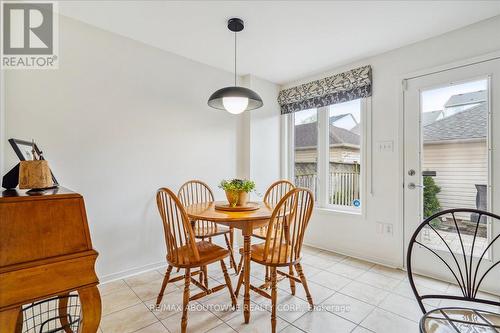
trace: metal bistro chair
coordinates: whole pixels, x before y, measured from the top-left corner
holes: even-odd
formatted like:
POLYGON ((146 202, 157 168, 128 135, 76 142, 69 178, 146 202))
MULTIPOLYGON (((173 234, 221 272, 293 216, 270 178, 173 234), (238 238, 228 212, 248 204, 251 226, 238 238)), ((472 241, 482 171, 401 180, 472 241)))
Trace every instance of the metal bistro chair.
MULTIPOLYGON (((195 238, 203 240, 207 239, 211 242, 213 237, 223 235, 228 249, 230 252, 230 268, 234 269, 236 273, 238 272, 233 252, 233 245, 234 233, 232 228, 221 226, 211 221, 204 221, 198 220, 193 222, 193 227, 195 238)), ((198 180, 190 180, 181 186, 178 192, 178 198, 185 207, 193 204, 214 201, 213 192, 207 184, 198 180)), ((208 284, 206 269, 203 269, 204 281, 208 284)))
POLYGON ((414 233, 410 241, 407 253, 407 269, 409 281, 420 308, 424 315, 420 321, 420 331, 428 333, 487 332, 500 332, 500 313, 472 308, 473 303, 485 307, 500 307, 500 301, 488 299, 478 296, 478 291, 486 276, 496 268, 498 273, 500 260, 495 262, 487 263, 484 257, 499 238, 500 234, 496 235, 485 247, 482 251, 477 251, 478 258, 474 256, 474 249, 478 236, 479 225, 488 220, 500 226, 500 216, 484 211, 473 209, 448 209, 435 214, 423 221, 414 233), (461 295, 447 295, 432 294, 420 295, 415 284, 412 268, 412 256, 416 245, 427 250, 435 256, 437 261, 442 263, 447 269, 454 283, 458 286, 461 295), (450 245, 440 233, 433 224, 437 223, 444 218, 454 222, 451 227, 458 238, 460 245, 458 252, 451 249, 450 245), (474 221, 474 235, 472 239, 472 246, 464 245, 464 235, 460 230, 457 215, 469 214, 474 221), (438 308, 427 311, 423 302, 427 299, 437 299, 441 300, 466 302, 466 306, 451 306, 438 308), (435 235, 436 244, 430 246, 421 241, 421 237, 426 233, 435 235), (447 256, 439 254, 434 248, 438 243, 447 256))
MULTIPOLYGON (((278 180, 269 186, 264 196, 263 201, 272 207, 276 206, 286 193, 295 188, 295 185, 291 182, 287 180, 278 180)), ((268 226, 266 225, 254 230, 253 234, 252 236, 259 239, 264 240, 266 239, 268 226)), ((265 284, 261 287, 266 288, 270 285, 270 272, 268 266, 266 269, 265 284)), ((236 272, 240 272, 242 267, 243 261, 243 250, 241 247, 240 252, 241 258, 236 272)), ((290 285, 293 296, 295 293, 295 286, 294 282, 290 279, 290 285)), ((289 273, 293 275, 293 266, 291 265, 289 269, 289 273)))
POLYGON ((276 332, 277 276, 278 273, 284 275, 298 283, 302 283, 307 297, 308 302, 313 308, 313 301, 308 288, 307 282, 300 263, 301 259, 301 251, 304 235, 313 210, 314 201, 312 192, 309 189, 297 188, 288 192, 280 201, 276 206, 269 221, 265 243, 251 245, 251 261, 265 266, 270 268, 271 276, 271 295, 259 288, 251 285, 249 281, 244 281, 244 268, 239 277, 238 285, 235 292, 236 296, 243 283, 249 283, 250 289, 262 296, 271 299, 272 305, 271 319, 272 327, 272 333, 276 332), (278 271, 278 267, 290 267, 292 264, 298 272, 299 278, 283 272, 278 271))
POLYGON ((187 326, 187 313, 189 301, 195 300, 227 287, 231 298, 233 307, 236 308, 236 299, 232 289, 231 281, 227 271, 224 259, 230 255, 230 251, 210 242, 204 241, 196 242, 193 230, 187 214, 181 202, 172 191, 166 188, 162 188, 157 191, 156 198, 159 212, 162 218, 164 229, 167 251, 166 257, 168 264, 167 270, 156 303, 157 308, 161 302, 165 289, 168 283, 178 281, 184 278, 183 309, 181 323, 181 332, 185 333, 187 326), (191 277, 202 273, 202 268, 219 260, 223 272, 226 284, 223 284, 210 289, 201 283, 191 277), (170 274, 173 267, 185 269, 185 276, 180 276, 170 279, 170 274), (203 291, 190 297, 190 284, 191 282, 203 291), (190 271, 194 268, 200 268, 196 271, 190 271))

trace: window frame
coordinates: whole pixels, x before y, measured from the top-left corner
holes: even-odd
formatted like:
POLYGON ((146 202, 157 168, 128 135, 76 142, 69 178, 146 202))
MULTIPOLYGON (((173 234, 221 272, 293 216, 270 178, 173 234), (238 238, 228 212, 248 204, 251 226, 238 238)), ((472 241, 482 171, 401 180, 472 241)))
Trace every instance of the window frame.
MULTIPOLYGON (((367 176, 367 172, 368 166, 367 162, 368 140, 368 131, 369 127, 367 126, 368 110, 371 104, 369 98, 360 98, 360 117, 361 125, 360 132, 361 136, 360 145, 360 164, 361 168, 360 177, 360 193, 361 207, 357 208, 330 204, 328 199, 329 147, 329 106, 316 108, 317 115, 318 137, 317 154, 318 158, 317 171, 317 185, 318 197, 315 203, 315 207, 327 211, 358 215, 364 215, 366 210, 367 176)), ((286 129, 284 137, 285 165, 284 171, 286 172, 287 178, 293 182, 295 179, 295 138, 294 134, 295 118, 295 113, 286 115, 286 129)))

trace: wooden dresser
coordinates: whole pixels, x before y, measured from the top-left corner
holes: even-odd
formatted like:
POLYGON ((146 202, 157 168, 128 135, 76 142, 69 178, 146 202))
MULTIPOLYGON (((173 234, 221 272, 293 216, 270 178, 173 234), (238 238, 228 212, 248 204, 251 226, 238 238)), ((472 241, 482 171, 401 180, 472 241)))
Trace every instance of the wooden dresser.
POLYGON ((78 291, 82 313, 80 332, 87 333, 97 333, 101 315, 101 301, 97 286, 98 282, 94 267, 98 254, 92 247, 83 198, 80 194, 61 188, 45 191, 38 195, 30 195, 20 190, 2 191, 0 199, 0 333, 18 332, 21 323, 19 313, 22 305, 54 296, 65 295, 72 291, 78 291))

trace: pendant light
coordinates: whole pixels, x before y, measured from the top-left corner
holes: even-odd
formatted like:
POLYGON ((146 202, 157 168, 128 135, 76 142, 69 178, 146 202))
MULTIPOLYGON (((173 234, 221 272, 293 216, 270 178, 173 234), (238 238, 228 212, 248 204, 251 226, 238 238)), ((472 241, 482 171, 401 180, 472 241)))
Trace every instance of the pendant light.
POLYGON ((251 110, 259 108, 263 106, 262 98, 255 92, 247 88, 237 86, 236 58, 236 52, 237 32, 244 30, 244 21, 238 18, 230 18, 228 22, 227 26, 230 31, 234 32, 234 86, 226 87, 220 89, 214 92, 210 97, 208 101, 208 105, 213 108, 225 110, 233 114, 239 114, 247 110, 251 110))

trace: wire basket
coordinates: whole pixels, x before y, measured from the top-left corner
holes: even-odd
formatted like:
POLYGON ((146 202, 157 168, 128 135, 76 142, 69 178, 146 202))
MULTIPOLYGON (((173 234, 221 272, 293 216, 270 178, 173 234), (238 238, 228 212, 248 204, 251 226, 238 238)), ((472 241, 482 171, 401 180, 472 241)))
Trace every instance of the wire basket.
POLYGON ((81 310, 78 294, 72 294, 55 297, 37 302, 24 306, 22 311, 23 317, 23 333, 47 333, 64 332, 66 333, 77 332, 80 324, 81 310))

